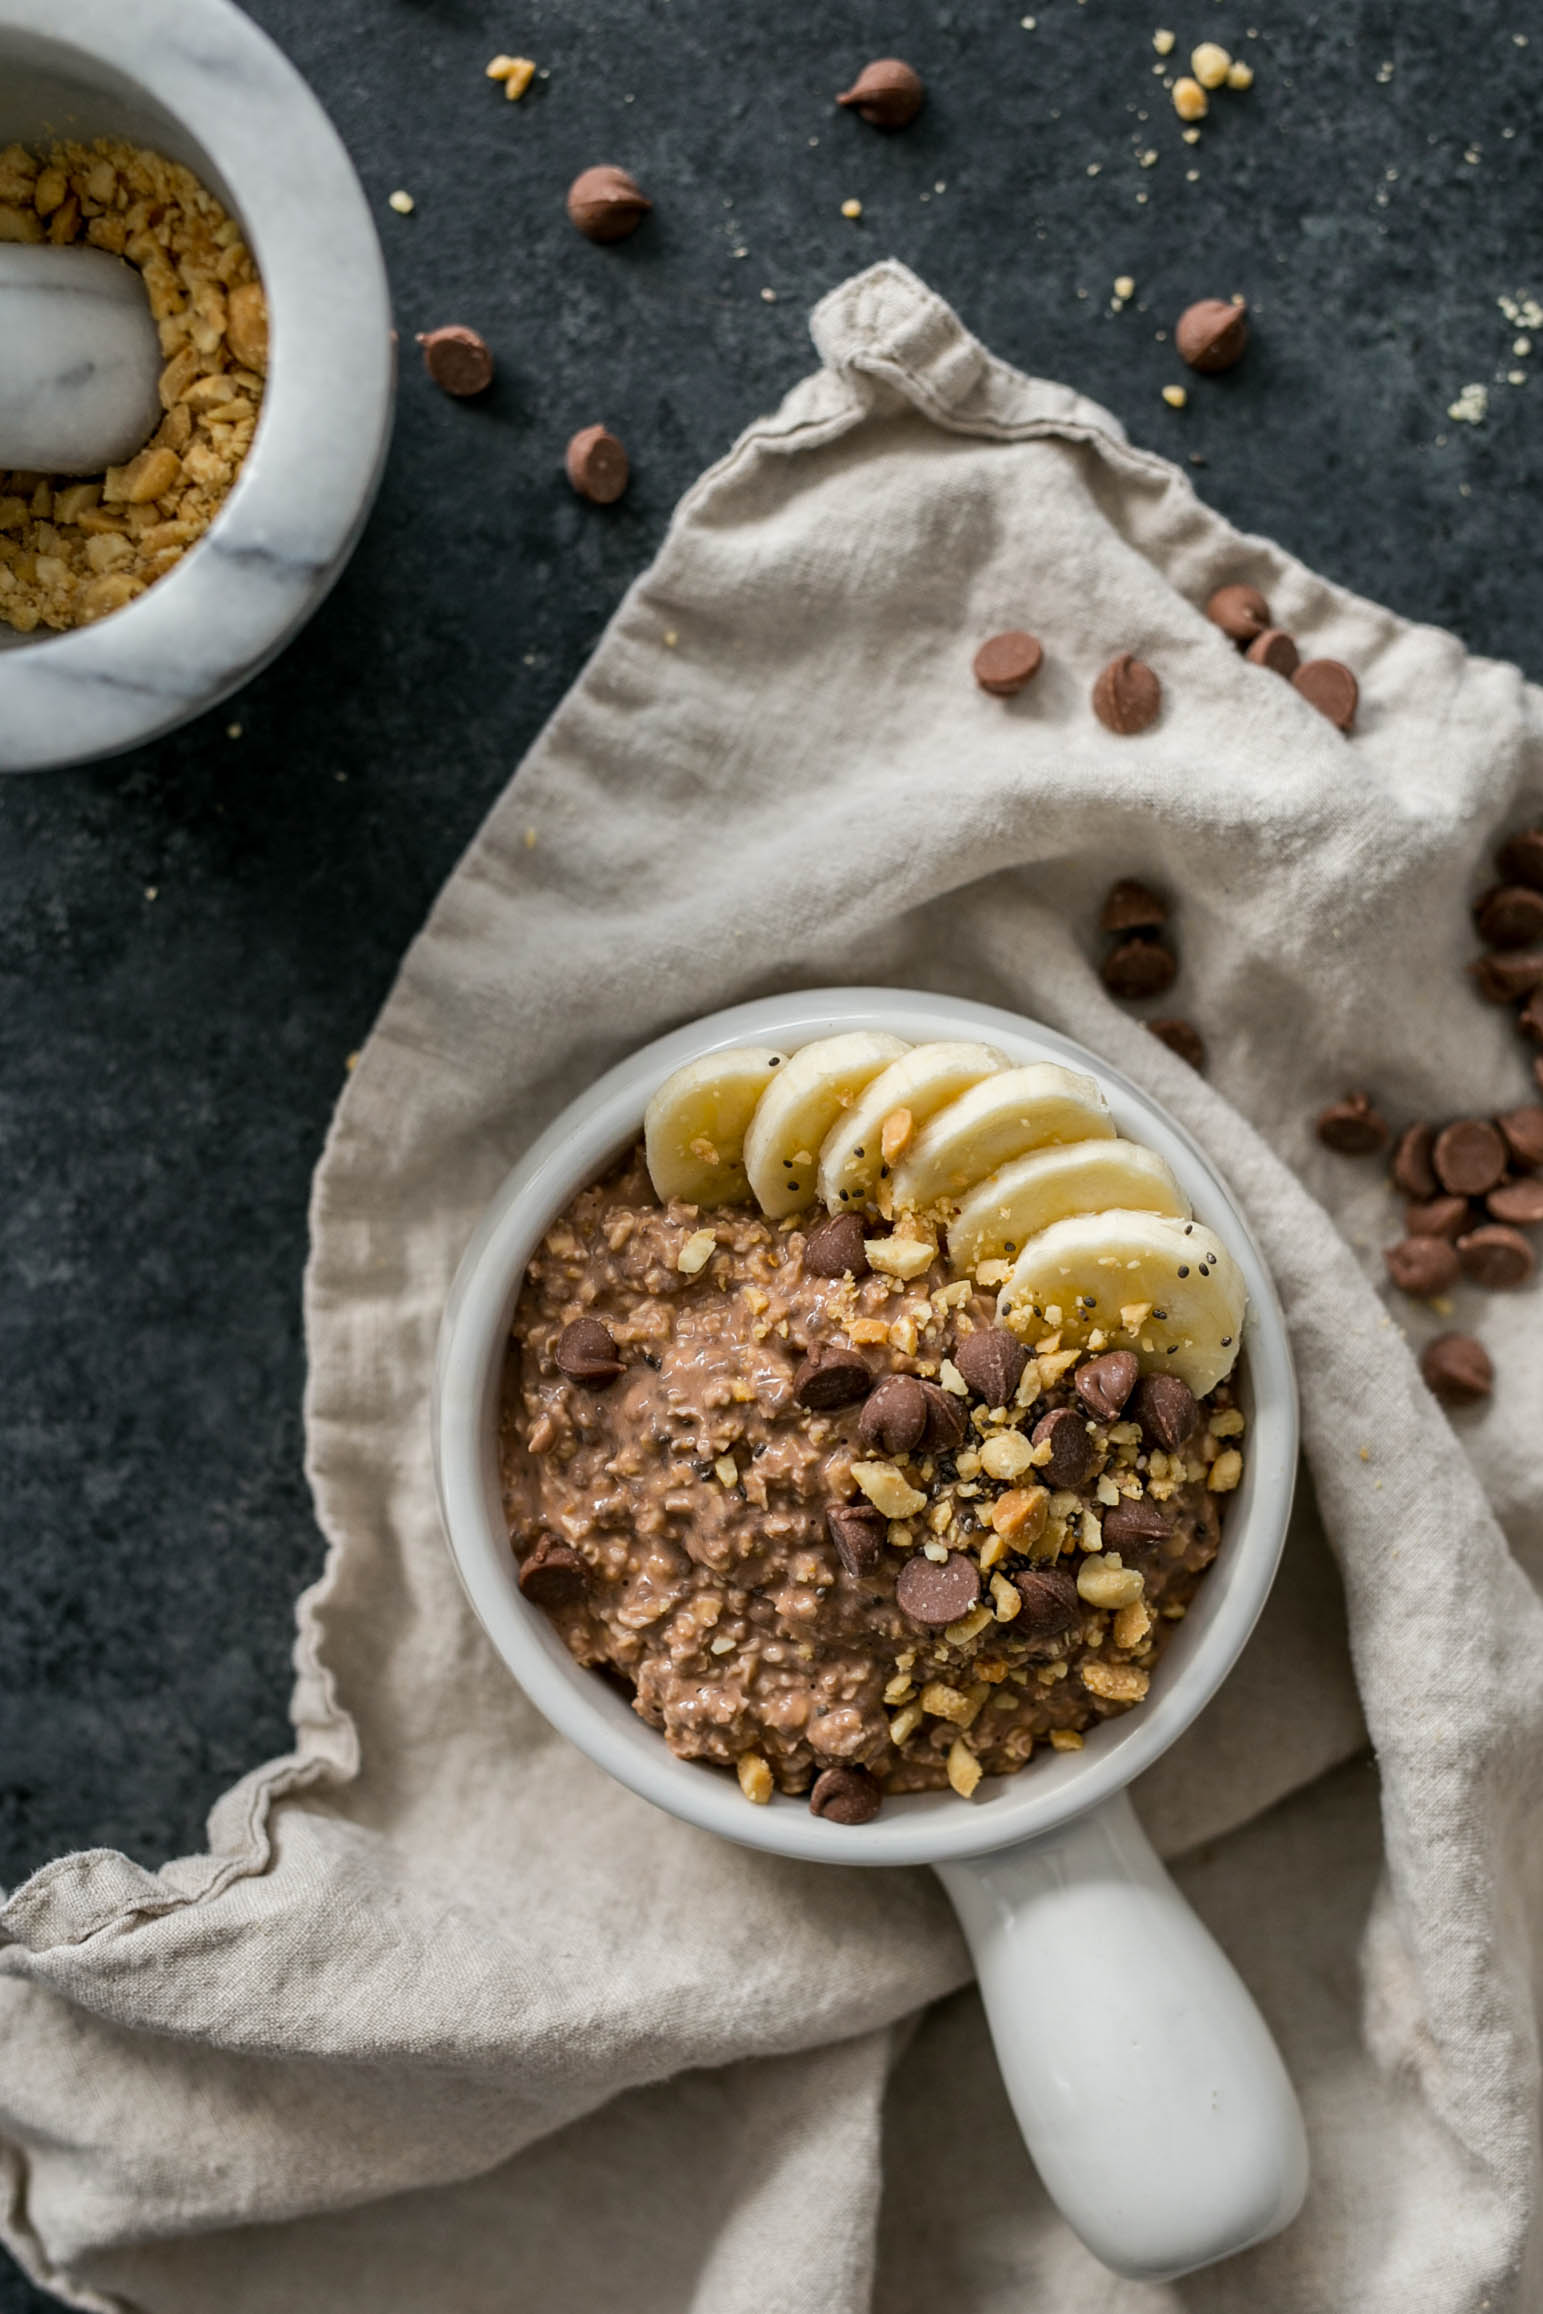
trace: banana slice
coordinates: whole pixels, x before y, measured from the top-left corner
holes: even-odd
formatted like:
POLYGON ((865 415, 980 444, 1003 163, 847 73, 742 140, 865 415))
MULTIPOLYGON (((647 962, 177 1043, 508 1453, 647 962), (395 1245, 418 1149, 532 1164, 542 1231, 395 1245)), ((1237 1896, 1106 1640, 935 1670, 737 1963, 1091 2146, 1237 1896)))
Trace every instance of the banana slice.
POLYGON ((1114 1138, 1115 1129, 1095 1080, 1055 1064, 1039 1062, 989 1076, 942 1109, 920 1133, 891 1176, 895 1209, 923 1208, 943 1199, 961 1199, 966 1191, 1010 1161, 1044 1145, 1114 1138))
POLYGON ((817 1040, 801 1048, 778 1072, 762 1097, 744 1139, 744 1160, 749 1182, 765 1214, 775 1219, 810 1204, 815 1198, 817 1154, 844 1111, 850 1108, 872 1079, 909 1049, 903 1040, 883 1032, 855 1031, 817 1040))
POLYGON ((1135 1349, 1145 1371, 1175 1372, 1201 1398, 1230 1371, 1238 1355, 1247 1304, 1242 1273, 1222 1242, 1201 1223, 1132 1210, 1105 1210, 1055 1222, 1024 1247, 998 1298, 998 1317, 1031 1342, 1042 1326, 1060 1334, 1063 1348, 1081 1344, 1094 1329, 1100 1329, 1112 1347, 1135 1349))
POLYGON ((1167 1165, 1155 1152, 1139 1144, 1118 1138, 1049 1146, 1014 1160, 968 1192, 947 1237, 950 1261, 957 1270, 971 1270, 978 1262, 1016 1253, 1043 1230, 1068 1217, 1112 1208, 1155 1212, 1188 1220, 1192 1209, 1167 1165))
POLYGON ((743 1161, 744 1136, 761 1098, 773 1082, 774 1073, 786 1064, 786 1056, 771 1048, 754 1046, 712 1053, 684 1065, 662 1083, 647 1106, 644 1123, 646 1162, 653 1186, 662 1202, 676 1197, 704 1207, 749 1201, 750 1188, 743 1161))
POLYGON ((955 1041, 918 1044, 875 1077, 830 1132, 819 1152, 818 1194, 832 1213, 872 1201, 881 1165, 888 1160, 884 1144, 886 1123, 900 1140, 895 1157, 938 1110, 990 1074, 1007 1069, 1006 1056, 985 1044, 955 1041))

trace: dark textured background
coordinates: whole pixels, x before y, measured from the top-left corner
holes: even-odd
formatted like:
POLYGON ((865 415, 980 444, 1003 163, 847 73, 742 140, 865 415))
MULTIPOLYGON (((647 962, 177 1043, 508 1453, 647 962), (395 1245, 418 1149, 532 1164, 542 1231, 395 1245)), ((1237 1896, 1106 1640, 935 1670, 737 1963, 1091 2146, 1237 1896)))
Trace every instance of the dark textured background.
MULTIPOLYGON (((0 1599, 0 1886, 69 1848, 112 1843, 151 1865, 201 1844, 203 1815, 224 1784, 285 1743, 292 1598, 321 1562, 301 1469, 299 1296, 308 1182, 338 1086, 433 895, 699 470, 812 365, 804 314, 843 275, 888 252, 913 265, 1003 357, 1091 392, 1144 444, 1196 460, 1198 487, 1243 528, 1270 533, 1336 578, 1537 672, 1543 595, 1530 516, 1543 481, 1543 354, 1524 385, 1496 297, 1543 286, 1537 182, 1543 26, 1526 6, 1260 2, 1255 40, 1245 5, 1058 0, 611 1, 257 0, 252 10, 310 77, 350 146, 380 220, 402 331, 468 320, 495 346, 500 379, 481 405, 441 399, 407 352, 394 450, 379 507, 346 577, 305 634, 244 696, 155 748, 100 768, 0 782, 0 1487, 6 1507, 0 1599), (1256 307, 1256 337, 1242 368, 1167 411, 1158 389, 1184 373, 1158 335, 1192 297, 1243 290, 1256 307), (1155 23, 1222 41, 1256 68, 1252 92, 1217 95, 1197 148, 1182 144, 1148 45, 1155 23), (607 250, 580 241, 562 213, 569 178, 602 158, 632 167, 658 206, 634 241, 607 250), (928 80, 928 108, 903 136, 879 136, 830 104, 868 55, 905 54, 928 80), (568 433, 601 418, 625 437, 635 482, 616 509, 580 505, 559 471, 568 433), (496 49, 532 54, 550 72, 517 107, 481 76, 496 49), (1483 428, 1450 424, 1446 405, 1471 380, 1492 389, 1483 428), (1111 315, 1111 281, 1129 272, 1137 302, 1111 315), (385 207, 397 185, 418 201, 406 220, 385 207)), ((6 2267, 0 2310, 47 2305, 6 2267)))

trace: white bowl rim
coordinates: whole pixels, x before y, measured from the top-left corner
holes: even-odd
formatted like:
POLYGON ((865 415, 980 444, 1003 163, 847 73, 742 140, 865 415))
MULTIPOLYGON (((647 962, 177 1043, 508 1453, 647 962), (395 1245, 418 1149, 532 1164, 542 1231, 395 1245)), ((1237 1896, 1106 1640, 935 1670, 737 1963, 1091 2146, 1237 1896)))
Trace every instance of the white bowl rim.
POLYGON ((1232 1196, 1197 1142, 1148 1095, 1087 1048, 1018 1014, 953 997, 887 988, 830 988, 766 998, 708 1015, 638 1049, 581 1094, 530 1147, 491 1202, 463 1257, 441 1324, 432 1413, 436 1476, 447 1543, 471 1604, 505 1662, 548 1721, 627 1788, 698 1827, 787 1857, 870 1866, 949 1862, 1045 1835, 1125 1787, 1189 1726, 1226 1678, 1263 1609, 1284 1545, 1298 1458, 1298 1396, 1283 1316, 1264 1260, 1232 1196), (1055 1059, 1096 1077, 1121 1131, 1144 1140, 1169 1161, 1201 1219, 1218 1229, 1242 1266, 1249 1296, 1244 1393, 1251 1410, 1245 1476, 1225 1515, 1222 1551, 1164 1652, 1146 1703, 1091 1730, 1082 1751, 1038 1757, 1015 1777, 988 1779, 968 1804, 949 1791, 892 1797, 872 1824, 848 1828, 811 1815, 804 1800, 783 1797, 752 1807, 728 1771, 677 1758, 617 1691, 573 1662, 551 1622, 520 1595, 497 1485, 496 1404, 504 1345, 524 1266, 552 1218, 639 1131, 646 1098, 670 1071, 699 1054, 753 1040, 793 1047, 825 1034, 870 1026, 920 1040, 964 1035, 999 1045, 1013 1060, 1055 1059))

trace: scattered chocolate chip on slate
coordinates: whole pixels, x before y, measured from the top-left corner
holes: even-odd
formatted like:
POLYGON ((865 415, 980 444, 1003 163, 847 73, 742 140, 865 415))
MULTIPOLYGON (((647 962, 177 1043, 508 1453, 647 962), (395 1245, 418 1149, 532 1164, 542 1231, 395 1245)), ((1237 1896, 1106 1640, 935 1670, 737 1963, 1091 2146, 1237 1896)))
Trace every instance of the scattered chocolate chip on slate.
POLYGON ((1389 1127, 1365 1091, 1356 1091, 1327 1106, 1319 1115, 1315 1129, 1321 1142, 1337 1153, 1350 1156, 1372 1155, 1385 1148, 1390 1136, 1389 1127))
POLYGON ((868 125, 891 130, 909 125, 921 108, 925 93, 923 81, 910 65, 896 58, 882 58, 865 65, 850 89, 837 96, 837 104, 855 111, 868 125))
POLYGON ((593 503, 603 505, 614 503, 626 489, 630 470, 626 452, 621 442, 602 425, 596 424, 581 430, 572 437, 565 452, 565 469, 569 482, 579 495, 593 503))
POLYGON ((1529 1169, 1543 1167, 1543 1106, 1528 1105, 1502 1115, 1495 1120, 1506 1143, 1513 1163, 1529 1169))
POLYGON ((1408 1199, 1425 1200, 1436 1196, 1438 1185, 1430 1159, 1436 1131, 1426 1123, 1416 1123, 1405 1129, 1396 1143, 1391 1165, 1393 1183, 1408 1199))
POLYGON ((1350 667, 1331 659, 1313 659, 1298 664, 1291 673, 1292 686, 1342 733, 1348 733, 1353 726, 1359 700, 1358 681, 1350 667))
POLYGON ((1137 879, 1123 878, 1110 887, 1101 908, 1099 923, 1102 932, 1113 934, 1160 930, 1168 920, 1169 908, 1166 900, 1137 879))
POLYGON ((1076 1393, 1091 1414, 1103 1421, 1116 1420, 1124 1408, 1139 1378, 1139 1360, 1129 1351, 1112 1351, 1084 1361, 1076 1368, 1073 1379, 1076 1393))
POLYGON ((1016 1624, 1026 1637, 1040 1640, 1056 1637, 1074 1627, 1081 1618, 1082 1608, 1075 1580, 1071 1574, 1057 1568, 1029 1568, 1011 1577, 1023 1603, 1016 1624))
POLYGON ((1044 1484, 1057 1490, 1079 1487, 1092 1470, 1095 1452, 1083 1413, 1073 1406, 1061 1406, 1046 1413, 1035 1426, 1032 1433, 1032 1445, 1039 1446, 1049 1442, 1051 1450, 1049 1461, 1038 1469, 1038 1475, 1044 1484))
POLYGON ((954 1352, 952 1361, 972 1392, 992 1408, 1005 1407, 1012 1399, 1027 1363, 1028 1352, 1022 1343, 1008 1330, 994 1327, 980 1330, 960 1340, 954 1352))
POLYGON ((1522 1227, 1533 1227, 1543 1224, 1543 1178, 1529 1177, 1504 1183, 1488 1194, 1486 1201, 1488 1212, 1495 1221, 1522 1227))
POLYGON ((843 1825, 855 1826, 869 1822, 879 1813, 883 1792, 875 1779, 863 1770, 842 1765, 825 1768, 815 1780, 810 1792, 809 1807, 811 1813, 843 1825))
POLYGON ((1496 866, 1507 881, 1518 883, 1543 891, 1543 829, 1518 830, 1502 844, 1496 855, 1496 866))
POLYGON ((803 1268, 806 1273, 826 1277, 839 1277, 849 1272, 855 1280, 869 1274, 862 1221, 855 1213, 828 1216, 813 1227, 806 1238, 803 1255, 803 1268))
POLYGON ((1532 1275, 1536 1265, 1534 1252, 1528 1240, 1515 1228, 1499 1223, 1488 1223, 1457 1239, 1456 1253, 1464 1275, 1475 1284, 1492 1291, 1510 1291, 1524 1285, 1532 1275))
POLYGON ((604 163, 584 170, 571 185, 566 199, 570 220, 586 237, 598 243, 615 242, 632 234, 652 206, 628 171, 604 163))
POLYGON ((1470 1217, 1470 1206, 1467 1197, 1440 1195, 1427 1200, 1412 1201, 1405 1206, 1404 1221, 1406 1232, 1412 1236, 1428 1235, 1454 1240, 1463 1231, 1470 1217))
POLYGON ((1457 1281, 1459 1274, 1458 1255, 1453 1245, 1443 1236, 1426 1234, 1409 1236, 1385 1250, 1384 1257, 1388 1273, 1395 1286, 1414 1297, 1426 1298, 1448 1291, 1457 1281))
POLYGON ((1118 1504, 1110 1507, 1102 1513, 1102 1538, 1105 1549, 1119 1552, 1123 1555, 1133 1550, 1146 1550, 1161 1545, 1172 1532, 1172 1522, 1159 1506, 1149 1500, 1135 1501, 1123 1500, 1118 1504))
POLYGON ((1451 1331, 1434 1338, 1423 1349, 1418 1362, 1425 1382, 1439 1401, 1448 1406, 1470 1405, 1487 1397, 1493 1388, 1494 1372, 1491 1360, 1480 1342, 1470 1335, 1451 1331))
POLYGON ((866 1503, 828 1505, 826 1515, 827 1531, 845 1570, 854 1577, 866 1576, 877 1565, 887 1532, 887 1521, 875 1507, 866 1503))
POLYGON ((1218 589, 1208 598, 1204 614, 1236 643, 1249 643, 1270 626, 1269 607, 1265 597, 1257 588, 1244 584, 1228 584, 1218 589))
POLYGON ((961 1553, 952 1553, 944 1562, 931 1561, 920 1550, 905 1561, 896 1584, 896 1601, 902 1611, 914 1621, 930 1628, 942 1628, 964 1616, 978 1603, 981 1586, 980 1572, 974 1560, 961 1553))
POLYGON ((1038 674, 1043 661, 1043 647, 1035 636, 1020 630, 1009 630, 991 637, 976 652, 972 667, 975 680, 980 688, 994 696, 1009 697, 1018 693, 1038 674))
POLYGON ((1201 1033, 1190 1023, 1179 1017, 1163 1017, 1146 1022, 1147 1030, 1197 1072, 1202 1074, 1206 1066, 1207 1052, 1201 1033))
POLYGON ((1171 951, 1159 941, 1136 936, 1122 941, 1106 958, 1101 968, 1101 979, 1112 995, 1127 1000, 1139 1000, 1164 993, 1172 984, 1177 974, 1177 960, 1171 951))
POLYGON ((1199 1420, 1199 1403, 1188 1386, 1176 1375, 1160 1373, 1143 1376, 1132 1395, 1129 1414, 1140 1424, 1146 1444, 1172 1453, 1192 1436, 1199 1420))
POLYGON ((575 1603, 587 1595, 588 1571, 584 1560, 572 1546, 550 1534, 542 1534, 519 1568, 518 1582, 522 1594, 536 1604, 548 1609, 575 1603))
POLYGON ((928 1405, 920 1380, 913 1375, 893 1373, 880 1380, 866 1398, 858 1419, 858 1434, 863 1444, 888 1456, 907 1456, 920 1447, 928 1425, 928 1405))
POLYGON ((1094 712, 1104 726, 1117 735, 1137 735, 1152 726, 1161 710, 1162 693, 1159 678, 1151 668, 1126 651, 1113 658, 1096 678, 1091 695, 1094 712))
POLYGON ((866 1397, 873 1384, 873 1374, 861 1354, 849 1347, 824 1343, 810 1350, 794 1373, 793 1394, 798 1403, 813 1411, 829 1411, 866 1397))
POLYGON ((1188 366, 1208 374, 1230 369, 1241 357, 1248 341, 1247 309, 1244 303, 1209 298, 1192 304, 1181 314, 1175 328, 1175 348, 1188 366))
POLYGON ((922 1442, 924 1451, 947 1454, 963 1443, 968 1425, 968 1420, 964 1406, 958 1398, 934 1382, 923 1380, 920 1385, 927 1403, 927 1426, 922 1442))
POLYGON ((1484 999, 1495 1004, 1509 1004, 1527 996, 1543 985, 1543 948, 1525 951, 1512 951, 1482 957, 1467 967, 1484 999))
POLYGON ((1463 1119, 1450 1124, 1439 1133, 1433 1146, 1432 1159, 1437 1178, 1448 1193, 1468 1197, 1483 1196, 1500 1182, 1507 1170, 1507 1146, 1497 1127, 1486 1119, 1463 1119))
POLYGON ((1475 905, 1474 922, 1481 938, 1494 948, 1504 950, 1516 949, 1543 940, 1543 893, 1525 885, 1499 885, 1488 890, 1475 905))
POLYGON ((590 1389, 603 1389, 616 1380, 625 1369, 613 1336, 603 1322, 593 1317, 580 1317, 564 1327, 557 1340, 554 1351, 555 1363, 566 1377, 590 1389))
POLYGON ((1299 669, 1299 651, 1294 639, 1284 628, 1272 627, 1264 630, 1247 647, 1244 656, 1252 664, 1267 668, 1284 677, 1291 678, 1299 669))
POLYGON ((490 385, 495 371, 491 350, 476 331, 461 325, 447 325, 416 335, 429 377, 444 391, 457 398, 466 398, 481 393, 490 385))

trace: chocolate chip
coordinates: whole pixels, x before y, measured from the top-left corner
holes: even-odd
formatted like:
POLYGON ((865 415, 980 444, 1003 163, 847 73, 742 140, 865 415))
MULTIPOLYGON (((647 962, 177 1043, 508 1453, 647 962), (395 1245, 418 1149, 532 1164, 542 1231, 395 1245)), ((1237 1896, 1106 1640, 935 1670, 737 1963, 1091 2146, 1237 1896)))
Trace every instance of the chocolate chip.
POLYGON ((1244 656, 1250 663, 1268 668, 1284 677, 1292 677, 1299 669, 1299 652, 1293 637, 1284 629, 1272 627, 1264 630, 1247 647, 1244 656))
POLYGON ((624 1368, 616 1343, 607 1326, 596 1317, 579 1317, 563 1328, 554 1348, 555 1361, 560 1371, 570 1379, 592 1390, 604 1389, 620 1376, 624 1368))
POLYGON ((994 1327, 980 1330, 960 1340, 954 1352, 953 1362, 971 1391, 990 1407, 1003 1408, 1012 1400, 1027 1364, 1028 1352, 1009 1330, 994 1327))
POLYGON ((1072 1628, 1080 1620, 1082 1608, 1075 1580, 1070 1573, 1054 1568, 1032 1568, 1018 1572, 1011 1578, 1023 1602, 1016 1625, 1026 1638, 1038 1640, 1053 1638, 1072 1628))
POLYGON ((928 1425, 928 1406, 921 1382, 914 1376, 896 1373, 882 1378, 867 1397, 858 1420, 858 1433, 863 1444, 888 1456, 907 1456, 920 1446, 928 1425))
POLYGON ((1512 1291, 1528 1282, 1537 1264, 1530 1242, 1517 1229, 1500 1223, 1488 1223, 1457 1240, 1456 1253, 1464 1275, 1475 1284, 1492 1291, 1512 1291))
POLYGON ((423 350, 424 366, 435 385, 456 398, 475 396, 490 386, 494 373, 493 357, 486 343, 476 331, 461 325, 446 325, 417 335, 416 341, 423 350))
POLYGON ((869 1274, 869 1263, 866 1255, 863 1224, 857 1214, 845 1213, 825 1218, 810 1230, 804 1245, 803 1266, 805 1273, 826 1277, 837 1277, 850 1273, 855 1280, 869 1274))
POLYGON ((1121 942, 1105 960, 1101 970, 1102 982, 1113 995, 1126 1000, 1137 1000, 1161 994, 1171 986, 1177 974, 1177 960, 1171 951, 1157 940, 1134 937, 1121 942))
POLYGON ((1489 1214, 1497 1221, 1524 1227, 1533 1227, 1543 1223, 1543 1179, 1529 1177, 1503 1184, 1488 1194, 1486 1202, 1489 1214))
POLYGON ((866 1397, 873 1384, 873 1375, 862 1355, 849 1347, 823 1343, 810 1350, 795 1372, 792 1392, 799 1404, 813 1411, 829 1411, 866 1397))
POLYGON ((981 1587, 980 1571, 974 1560, 961 1553, 952 1553, 945 1561, 935 1562, 919 1551, 905 1561, 896 1584, 896 1601, 901 1610, 914 1621, 930 1628, 942 1628, 964 1616, 978 1603, 981 1587))
POLYGON ((1499 1184, 1507 1169, 1507 1147, 1497 1127, 1487 1120, 1464 1119, 1445 1127, 1433 1144, 1432 1161, 1437 1178, 1449 1193, 1470 1197, 1481 1196, 1499 1184))
POLYGON ((1418 1122, 1405 1129, 1395 1146, 1391 1167, 1393 1183, 1406 1197, 1421 1200, 1434 1198, 1438 1188, 1431 1157, 1435 1134, 1434 1127, 1418 1122))
POLYGON ((958 1398, 935 1383, 923 1380, 920 1385, 927 1404, 927 1425, 922 1444, 925 1450, 937 1453, 948 1453, 963 1443, 968 1423, 965 1408, 958 1398))
POLYGON ((1495 1372, 1490 1359, 1480 1342, 1470 1335, 1454 1332, 1435 1337, 1422 1351, 1419 1362, 1424 1381, 1439 1401, 1448 1406, 1472 1405, 1491 1394, 1495 1372))
POLYGON ((1095 1453, 1083 1413, 1070 1406, 1062 1406, 1047 1412, 1033 1428, 1031 1443, 1036 1446, 1049 1442, 1051 1449, 1049 1461, 1037 1470, 1043 1483, 1057 1490, 1079 1487, 1092 1470, 1095 1453))
POLYGON ((1113 1351, 1085 1361, 1075 1369, 1074 1386, 1079 1397, 1090 1412, 1099 1420, 1112 1421, 1122 1412, 1139 1378, 1139 1360, 1129 1351, 1113 1351))
POLYGON ((1357 678, 1349 667, 1333 659, 1312 659, 1297 665, 1291 672, 1292 684, 1306 700, 1343 733, 1349 733, 1354 723, 1359 697, 1357 678))
POLYGON ((1425 1298, 1448 1291, 1456 1282, 1459 1274, 1458 1256, 1453 1246, 1445 1237, 1431 1234, 1410 1235, 1384 1252, 1388 1274, 1396 1287, 1413 1296, 1425 1298))
POLYGON ((1523 884, 1543 892, 1543 828, 1517 831, 1503 843, 1496 855, 1496 866, 1507 881, 1523 884))
POLYGON ((1529 1105, 1502 1115, 1495 1120, 1506 1143, 1514 1163, 1525 1168, 1543 1167, 1543 1106, 1529 1105))
POLYGON ((1543 948, 1525 951, 1512 951, 1480 958, 1467 967, 1485 1001, 1497 1004, 1509 1004, 1527 996, 1543 985, 1543 948))
POLYGON ((652 205, 626 170, 604 163, 584 170, 571 185, 566 199, 570 220, 587 238, 599 243, 615 242, 633 233, 652 205))
POLYGON ((1217 589, 1206 602, 1205 615, 1237 643, 1249 642, 1270 626, 1269 605, 1259 589, 1245 584, 1229 584, 1217 589))
POLYGON ((838 105, 855 110, 866 123, 884 129, 897 129, 909 124, 921 109, 925 92, 921 78, 907 63, 895 58, 882 58, 866 64, 851 87, 836 98, 838 105))
POLYGON ((1138 880, 1125 877, 1112 885, 1103 902, 1099 922, 1101 931, 1110 934, 1160 930, 1168 920, 1169 910, 1167 901, 1138 880))
POLYGON ((1145 1024, 1149 1032, 1197 1072, 1204 1072, 1207 1060, 1207 1050, 1200 1032, 1189 1021, 1176 1017, 1164 1017, 1150 1020, 1145 1024))
POLYGON ((588 1571, 585 1561, 572 1546, 550 1534, 542 1534, 520 1566, 518 1581, 522 1594, 536 1604, 549 1609, 575 1603, 585 1597, 588 1587, 588 1571))
POLYGON ((1152 1549, 1165 1542, 1173 1530, 1170 1518, 1154 1503, 1148 1500, 1124 1500, 1102 1512, 1101 1527, 1104 1548, 1122 1553, 1152 1549))
POLYGON ((1153 725, 1160 713, 1162 696, 1160 680, 1152 669, 1128 652, 1122 652, 1110 661, 1095 680, 1091 695, 1093 710, 1102 724, 1116 735, 1137 735, 1153 725))
POLYGON ((859 1825, 871 1821, 880 1811, 882 1790, 874 1778, 861 1769, 844 1766, 832 1766, 823 1770, 812 1785, 809 1801, 810 1813, 844 1825, 859 1825))
POLYGON ((1166 1373, 1144 1375, 1137 1385, 1130 1402, 1130 1414, 1140 1425, 1145 1443, 1171 1453, 1185 1443, 1193 1433, 1199 1421, 1199 1405, 1192 1391, 1178 1376, 1166 1373))
POLYGON ((1365 1092, 1353 1092, 1322 1110, 1315 1127, 1319 1140, 1337 1153, 1352 1156, 1373 1154, 1386 1147, 1390 1129, 1365 1092))
POLYGON ((973 662, 973 675, 980 688, 995 696, 1013 696, 1024 688, 1039 671, 1043 660, 1043 647, 1035 636, 1020 630, 1009 630, 991 637, 976 652, 973 662))
POLYGON ((603 426, 596 424, 581 430, 570 439, 565 455, 565 469, 571 485, 580 496, 596 504, 612 504, 623 494, 629 478, 629 465, 626 452, 620 441, 603 426))
POLYGON ((1428 1200, 1411 1202, 1405 1206, 1404 1223, 1406 1233, 1412 1236, 1428 1235, 1454 1240, 1461 1233, 1469 1218, 1469 1200, 1460 1196, 1438 1196, 1428 1200))
POLYGON ((1240 358, 1248 342, 1247 311, 1245 302, 1208 299, 1191 304, 1180 316, 1175 327, 1175 346, 1181 358, 1191 367, 1207 374, 1230 369, 1240 358))
POLYGON ((1479 934, 1491 947, 1504 950, 1519 948, 1543 939, 1543 893, 1524 885, 1500 885, 1492 888, 1480 897, 1474 908, 1474 921, 1479 934))
POLYGON ((854 1577, 864 1577, 877 1566, 887 1533, 887 1522, 882 1513, 868 1503, 829 1504, 826 1513, 827 1532, 845 1570, 854 1577))
POLYGON ((1520 1009, 1518 1015, 1518 1024, 1523 1034, 1536 1044, 1543 1045, 1543 987, 1534 990, 1520 1009))

